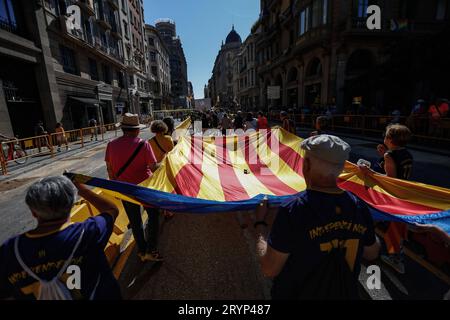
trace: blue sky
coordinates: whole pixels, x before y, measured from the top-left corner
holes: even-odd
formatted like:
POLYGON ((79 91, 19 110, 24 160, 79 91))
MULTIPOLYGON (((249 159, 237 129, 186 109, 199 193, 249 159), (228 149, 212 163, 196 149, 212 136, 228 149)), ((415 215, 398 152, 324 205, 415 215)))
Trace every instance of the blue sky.
POLYGON ((244 41, 250 32, 251 27, 259 15, 259 0, 144 0, 145 23, 154 25, 155 20, 161 18, 168 18, 175 20, 178 34, 181 38, 188 65, 188 78, 193 84, 196 99, 203 98, 204 94, 204 86, 210 77, 214 62, 222 42, 226 37, 231 29, 233 22, 236 30, 244 41))

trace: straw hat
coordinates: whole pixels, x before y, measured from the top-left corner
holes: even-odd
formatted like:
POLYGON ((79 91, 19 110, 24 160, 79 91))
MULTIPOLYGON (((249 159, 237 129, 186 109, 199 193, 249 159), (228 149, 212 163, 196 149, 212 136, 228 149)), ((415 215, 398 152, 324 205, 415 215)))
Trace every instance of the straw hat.
POLYGON ((125 113, 121 122, 115 125, 118 127, 120 127, 126 129, 142 129, 146 127, 145 125, 139 123, 139 117, 137 114, 125 113))

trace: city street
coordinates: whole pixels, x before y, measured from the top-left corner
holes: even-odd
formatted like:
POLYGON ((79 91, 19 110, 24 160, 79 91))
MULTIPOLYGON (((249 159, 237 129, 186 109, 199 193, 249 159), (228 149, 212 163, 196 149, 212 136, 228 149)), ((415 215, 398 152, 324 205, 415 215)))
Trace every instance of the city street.
MULTIPOLYGON (((177 214, 170 220, 162 221, 159 248, 166 260, 162 264, 140 263, 135 254, 131 255, 120 279, 124 297, 132 299, 270 299, 270 280, 264 279, 260 272, 254 249, 255 244, 250 230, 241 229, 236 214, 203 215, 177 214)), ((24 202, 25 190, 31 183, 44 176, 61 174, 65 170, 82 173, 93 176, 105 178, 106 174, 104 162, 105 143, 101 143, 91 149, 72 154, 29 171, 22 170, 22 174, 15 173, 14 179, 1 181, 3 188, 0 192, 0 218, 3 223, 0 226, 0 243, 16 234, 28 230, 34 226, 34 222, 24 202)), ((383 289, 369 292, 371 299, 441 299, 448 288, 443 282, 409 259, 406 264, 407 274, 400 277, 387 267, 379 264, 382 268, 383 289)), ((444 186, 448 186, 450 167, 447 157, 412 150, 418 170, 415 177, 422 182, 444 186), (427 175, 421 173, 426 166, 427 175)), ((352 159, 373 159, 374 145, 363 139, 346 139, 352 146, 353 150, 352 159)), ((360 278, 361 284, 365 285, 367 275, 363 266, 360 278)), ((147 128, 140 136, 149 139, 150 133, 147 128)))

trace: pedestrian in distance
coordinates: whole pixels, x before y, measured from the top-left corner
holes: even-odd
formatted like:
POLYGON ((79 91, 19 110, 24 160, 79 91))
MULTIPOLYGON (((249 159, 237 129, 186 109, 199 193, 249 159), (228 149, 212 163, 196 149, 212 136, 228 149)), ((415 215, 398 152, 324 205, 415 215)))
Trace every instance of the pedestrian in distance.
MULTIPOLYGON (((377 150, 382 159, 379 165, 383 172, 389 177, 405 180, 409 180, 411 176, 413 165, 413 157, 410 152, 406 149, 407 144, 411 137, 411 132, 406 126, 398 124, 392 124, 387 127, 383 144, 378 145, 377 150)), ((403 255, 403 243, 407 238, 408 232, 408 228, 406 224, 398 222, 390 222, 384 239, 386 243, 388 255, 382 255, 381 259, 399 273, 404 275, 405 269, 403 255)), ((372 170, 362 165, 359 169, 366 175, 372 170)))
POLYGON ((257 208, 255 227, 257 239, 257 250, 263 274, 268 277, 273 278, 272 299, 359 299, 358 288, 358 279, 362 258, 372 261, 378 257, 380 245, 375 233, 372 217, 366 204, 351 193, 340 189, 337 184, 337 179, 343 169, 350 152, 350 146, 338 137, 327 135, 321 135, 308 138, 301 143, 301 147, 305 152, 303 167, 303 175, 307 186, 306 190, 286 201, 279 208, 268 237, 268 224, 266 220, 268 204, 266 200, 257 208))
POLYGON ((227 135, 227 130, 229 130, 233 128, 233 124, 227 113, 224 113, 222 119, 222 123, 221 121, 220 127, 222 131, 222 135, 227 135))
POLYGON ((45 146, 51 153, 53 150, 52 145, 51 147, 47 136, 48 132, 45 130, 44 125, 42 121, 38 121, 38 122, 35 127, 35 136, 37 136, 37 142, 38 152, 41 153, 42 146, 45 146))
POLYGON ((91 133, 91 143, 94 139, 95 136, 95 141, 98 141, 97 124, 97 120, 94 118, 93 118, 89 120, 89 125, 91 133))
POLYGON ((315 122, 315 131, 311 132, 310 136, 314 136, 324 134, 329 134, 329 119, 326 117, 328 116, 318 116, 315 122))
POLYGON ((288 113, 285 111, 281 111, 280 114, 280 119, 282 122, 282 128, 287 131, 293 134, 296 134, 296 130, 294 122, 290 119, 288 113))
POLYGON ((239 129, 243 129, 244 127, 244 120, 242 116, 242 112, 240 111, 238 111, 235 117, 233 122, 233 126, 235 130, 239 129))
POLYGON ((58 122, 55 127, 57 146, 58 144, 57 151, 60 152, 61 152, 61 144, 64 143, 66 147, 66 151, 69 151, 70 149, 68 143, 68 142, 65 131, 61 123, 59 122, 58 122))
POLYGON ((266 130, 270 127, 268 125, 268 121, 267 119, 262 111, 260 111, 258 112, 257 125, 257 130, 266 130))
POLYGON ((244 126, 244 131, 252 130, 256 130, 257 128, 257 120, 254 118, 252 113, 250 112, 249 111, 246 115, 244 126))
POLYGON ((73 184, 70 179, 64 176, 43 178, 28 188, 25 199, 33 217, 37 220, 37 227, 32 230, 7 240, 0 248, 0 299, 9 298, 24 300, 112 300, 121 299, 120 287, 113 274, 104 252, 113 231, 114 223, 119 211, 115 204, 90 190, 82 184, 78 183, 73 184), (70 223, 70 213, 76 199, 77 193, 96 208, 101 213, 80 223, 70 223), (66 281, 69 266, 79 268, 80 282, 79 288, 69 290, 66 281))
MULTIPOLYGON (((112 180, 120 181, 138 185, 152 176, 152 174, 158 167, 156 158, 149 143, 139 138, 139 134, 141 129, 145 128, 145 125, 140 124, 138 115, 127 113, 123 117, 122 121, 119 125, 123 132, 123 136, 116 139, 107 144, 105 160, 109 177, 112 180)), ((149 261, 162 261, 163 259, 157 249, 157 242, 159 227, 159 211, 152 208, 145 208, 148 218, 146 231, 147 239, 145 237, 143 224, 141 214, 141 206, 127 201, 122 201, 125 210, 129 219, 131 228, 138 248, 138 256, 142 262, 149 261)))

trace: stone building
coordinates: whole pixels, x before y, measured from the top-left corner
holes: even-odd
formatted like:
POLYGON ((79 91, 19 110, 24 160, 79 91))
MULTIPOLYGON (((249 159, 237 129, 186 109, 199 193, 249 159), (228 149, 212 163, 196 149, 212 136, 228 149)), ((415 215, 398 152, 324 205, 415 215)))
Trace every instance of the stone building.
POLYGON ((174 108, 186 108, 188 103, 187 101, 188 93, 188 84, 187 65, 181 40, 177 35, 175 22, 169 19, 160 19, 156 21, 155 26, 169 50, 170 56, 171 86, 171 91, 173 100, 172 102, 174 108))
POLYGON ((256 71, 256 47, 255 43, 256 35, 252 33, 247 38, 242 45, 239 53, 237 56, 237 68, 236 72, 237 76, 237 95, 241 110, 257 111, 260 106, 259 103, 259 89, 256 71))
POLYGON ((224 43, 222 42, 221 48, 216 57, 209 86, 210 94, 213 105, 228 109, 237 107, 237 62, 236 58, 240 51, 242 42, 240 35, 235 30, 233 26, 224 43))
POLYGON ((147 73, 147 77, 149 81, 151 90, 154 96, 153 101, 154 110, 166 110, 171 102, 170 96, 171 96, 170 56, 170 54, 168 49, 156 28, 150 25, 145 25, 145 34, 148 48, 147 53, 149 60, 149 68, 147 73))
MULTIPOLYGON (((434 93, 432 87, 436 87, 432 77, 425 79, 418 76, 410 77, 406 76, 408 69, 405 65, 405 75, 395 74, 395 67, 391 64, 397 51, 397 60, 411 61, 415 69, 419 69, 421 62, 414 61, 410 50, 399 51, 407 43, 410 48, 416 43, 441 32, 448 22, 450 9, 447 0, 420 1, 384 0, 373 1, 361 0, 261 0, 261 10, 260 17, 251 30, 258 33, 256 43, 260 97, 261 103, 273 109, 291 108, 313 110, 329 105, 337 105, 339 111, 363 112, 360 108, 364 107, 364 112, 387 112, 394 107, 411 105, 415 99, 445 94, 445 90, 440 87, 434 93), (382 9, 382 30, 369 30, 366 24, 368 4, 379 4, 382 9), (270 86, 280 87, 280 99, 267 101, 267 89, 270 86)), ((421 52, 421 48, 415 48, 414 54, 421 52)))
POLYGON ((131 99, 131 111, 135 113, 144 114, 149 114, 152 110, 151 102, 153 98, 147 78, 149 63, 146 53, 147 49, 147 43, 145 37, 145 28, 144 15, 143 0, 121 0, 122 22, 124 30, 124 50, 125 62, 127 69, 127 81, 130 99, 131 99))

